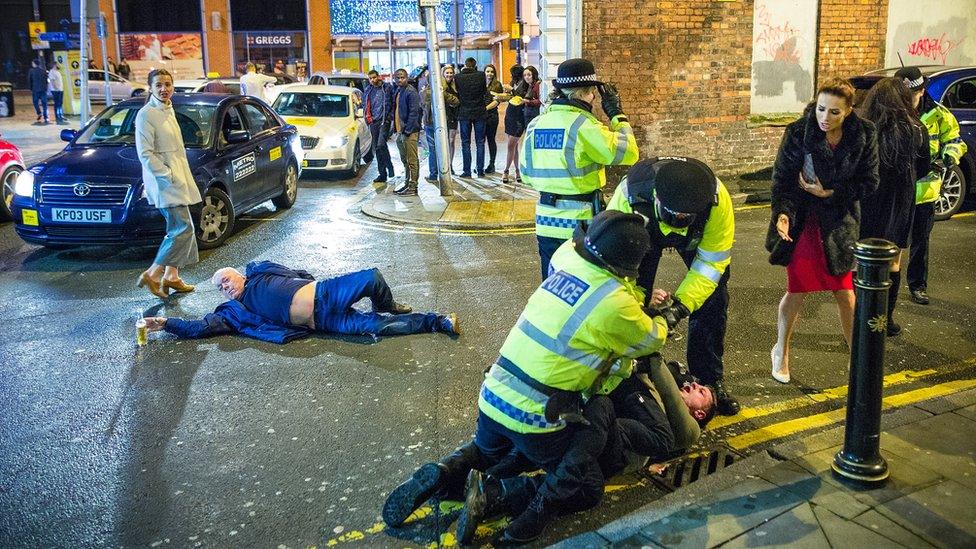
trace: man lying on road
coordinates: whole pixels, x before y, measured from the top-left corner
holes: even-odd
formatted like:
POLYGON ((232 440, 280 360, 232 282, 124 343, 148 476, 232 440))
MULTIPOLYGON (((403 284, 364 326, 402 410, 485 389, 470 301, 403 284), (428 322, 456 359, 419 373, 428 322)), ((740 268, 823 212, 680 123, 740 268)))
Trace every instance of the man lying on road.
POLYGON ((459 335, 458 320, 455 314, 413 313, 411 308, 394 301, 391 290, 378 269, 373 268, 318 281, 306 271, 296 270, 268 261, 248 263, 245 275, 230 267, 224 267, 215 272, 211 280, 228 300, 200 320, 186 320, 179 318, 151 317, 146 319, 149 331, 163 330, 184 338, 199 338, 237 332, 250 337, 275 343, 283 343, 319 332, 354 335, 400 335, 434 332, 459 335), (367 313, 358 311, 351 306, 363 298, 371 299, 373 312, 367 313))

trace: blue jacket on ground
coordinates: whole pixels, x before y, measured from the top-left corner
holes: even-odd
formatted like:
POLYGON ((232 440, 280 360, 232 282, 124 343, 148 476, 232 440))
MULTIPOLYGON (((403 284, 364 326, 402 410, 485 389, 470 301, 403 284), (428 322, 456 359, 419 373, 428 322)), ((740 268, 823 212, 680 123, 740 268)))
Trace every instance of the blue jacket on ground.
MULTIPOLYGON (((310 335, 313 331, 305 326, 281 325, 273 323, 261 316, 249 311, 237 300, 231 300, 221 304, 211 313, 199 320, 186 320, 178 318, 168 318, 164 330, 181 338, 202 338, 231 333, 240 333, 246 336, 273 343, 281 344, 310 335)), ((246 268, 245 276, 250 277, 264 273, 292 278, 302 278, 312 281, 315 277, 303 270, 294 270, 270 261, 250 262, 246 268)))
MULTIPOLYGON (((421 102, 420 95, 414 87, 409 85, 397 89, 395 100, 399 106, 399 114, 401 127, 399 131, 405 135, 421 132, 421 102)), ((396 123, 394 120, 394 129, 396 123)))

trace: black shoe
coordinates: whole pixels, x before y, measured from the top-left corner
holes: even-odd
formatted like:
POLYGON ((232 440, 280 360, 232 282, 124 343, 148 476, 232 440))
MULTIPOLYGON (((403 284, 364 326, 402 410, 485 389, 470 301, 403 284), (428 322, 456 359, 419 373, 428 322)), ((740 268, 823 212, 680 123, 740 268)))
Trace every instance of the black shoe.
POLYGON ((478 172, 477 175, 480 178, 484 178, 486 172, 478 172))
POLYGON ((418 469, 411 478, 393 490, 387 498, 382 511, 383 520, 388 526, 395 527, 401 526, 410 516, 440 488, 440 482, 443 476, 443 469, 437 463, 427 463, 418 469))
POLYGON ((372 181, 375 183, 383 183, 388 181, 387 177, 380 175, 382 176, 379 176, 372 181))
POLYGON ((540 503, 538 498, 534 498, 529 506, 505 528, 497 544, 506 546, 527 544, 537 539, 544 531, 547 526, 556 518, 557 514, 549 509, 546 505, 540 503))
POLYGON ((412 308, 410 306, 394 301, 392 306, 390 308, 382 310, 378 310, 377 312, 394 314, 407 314, 412 312, 412 308))
POLYGON ((467 178, 471 178, 471 173, 469 172, 463 172, 465 173, 461 173, 458 177, 467 178))
POLYGON ((923 287, 922 289, 910 290, 910 294, 911 300, 915 303, 922 305, 927 305, 930 303, 930 299, 925 289, 923 287))
POLYGON ((491 165, 489 165, 484 171, 485 174, 491 174, 496 173, 494 167, 491 165))
POLYGON ((416 186, 408 184, 394 191, 394 193, 400 196, 417 196, 418 192, 416 186))
POLYGON ((712 385, 715 390, 716 406, 716 411, 720 414, 726 416, 733 416, 739 413, 741 407, 737 400, 731 396, 725 387, 723 381, 719 380, 712 385))
POLYGON ((434 184, 438 183, 439 179, 435 177, 426 177, 425 180, 429 183, 434 184))
POLYGON ((500 482, 493 478, 485 475, 479 471, 474 469, 469 472, 465 488, 465 504, 458 519, 456 535, 459 544, 464 545, 470 544, 475 535, 478 525, 498 508, 502 493, 500 482))
POLYGON ((902 332, 902 327, 891 319, 889 318, 887 323, 886 330, 886 335, 889 337, 894 337, 900 335, 902 332))

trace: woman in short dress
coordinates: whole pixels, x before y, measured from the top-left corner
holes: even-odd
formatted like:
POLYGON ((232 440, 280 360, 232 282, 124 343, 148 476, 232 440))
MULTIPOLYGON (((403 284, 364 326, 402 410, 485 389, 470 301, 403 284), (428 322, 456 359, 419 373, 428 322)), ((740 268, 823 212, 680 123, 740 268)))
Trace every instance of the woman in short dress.
POLYGON ((789 360, 791 338, 805 294, 813 292, 831 291, 837 303, 844 339, 851 346, 854 306, 852 271, 854 265, 853 246, 859 236, 860 200, 874 192, 879 182, 878 167, 877 135, 873 124, 853 113, 854 88, 847 80, 832 78, 824 82, 818 90, 815 101, 806 107, 803 117, 787 126, 774 165, 772 190, 771 219, 766 239, 766 248, 771 252, 770 263, 787 266, 787 291, 779 304, 776 343, 771 351, 772 377, 785 384, 790 380, 789 360))
POLYGON ((527 86, 523 79, 524 67, 515 64, 510 70, 510 82, 508 91, 510 96, 506 109, 504 121, 504 131, 508 137, 506 165, 502 177, 503 183, 510 182, 509 171, 513 164, 516 176, 520 181, 519 160, 519 141, 525 130, 522 102, 527 91, 527 86))

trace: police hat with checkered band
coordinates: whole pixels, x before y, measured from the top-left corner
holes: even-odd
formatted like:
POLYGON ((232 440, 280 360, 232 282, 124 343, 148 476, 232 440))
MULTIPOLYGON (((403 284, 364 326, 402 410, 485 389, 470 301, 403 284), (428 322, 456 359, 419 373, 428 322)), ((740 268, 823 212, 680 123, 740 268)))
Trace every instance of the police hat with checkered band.
POLYGON ((897 70, 895 74, 895 78, 902 78, 913 92, 923 89, 929 78, 924 77, 918 67, 910 66, 912 67, 903 67, 897 70))
POLYGON ((599 86, 603 84, 597 77, 593 63, 586 59, 580 58, 567 59, 559 65, 557 71, 557 76, 553 81, 553 85, 557 88, 561 89, 576 88, 590 86, 599 86))
POLYGON ((634 199, 649 203, 655 197, 670 211, 688 213, 703 213, 717 203, 718 181, 714 173, 705 163, 691 157, 664 156, 641 160, 629 169, 627 176, 628 193, 633 205, 634 199))

